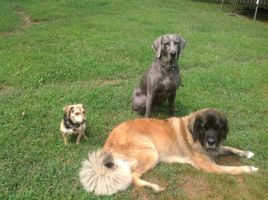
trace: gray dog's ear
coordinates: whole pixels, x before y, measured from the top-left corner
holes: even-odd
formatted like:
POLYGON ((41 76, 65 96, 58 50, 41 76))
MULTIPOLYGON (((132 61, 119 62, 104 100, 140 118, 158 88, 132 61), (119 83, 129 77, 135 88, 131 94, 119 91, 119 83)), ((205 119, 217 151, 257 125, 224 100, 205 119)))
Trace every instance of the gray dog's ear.
POLYGON ((179 36, 180 38, 180 45, 179 46, 180 50, 179 48, 180 51, 179 56, 182 56, 183 50, 186 44, 186 41, 183 37, 179 36))
POLYGON ((154 41, 152 45, 152 49, 153 49, 155 53, 157 58, 160 58, 162 49, 162 43, 161 45, 162 41, 162 36, 159 37, 154 41))

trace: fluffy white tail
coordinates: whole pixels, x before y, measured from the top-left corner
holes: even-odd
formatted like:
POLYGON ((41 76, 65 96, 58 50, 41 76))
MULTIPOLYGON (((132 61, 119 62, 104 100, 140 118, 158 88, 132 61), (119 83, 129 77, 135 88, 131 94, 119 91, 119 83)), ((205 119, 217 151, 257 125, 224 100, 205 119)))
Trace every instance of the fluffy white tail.
POLYGON ((97 195, 111 195, 119 191, 125 190, 131 184, 132 180, 130 167, 129 167, 128 163, 120 159, 115 159, 111 154, 106 152, 102 150, 99 150, 94 152, 90 153, 87 160, 83 161, 82 166, 80 170, 79 177, 80 175, 80 180, 86 191, 93 192, 97 195))

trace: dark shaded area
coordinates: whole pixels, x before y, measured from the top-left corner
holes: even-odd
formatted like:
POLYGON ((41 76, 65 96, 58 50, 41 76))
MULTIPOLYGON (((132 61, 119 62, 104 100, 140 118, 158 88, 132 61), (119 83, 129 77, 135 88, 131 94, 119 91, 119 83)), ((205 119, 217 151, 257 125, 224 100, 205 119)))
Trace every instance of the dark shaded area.
POLYGON ((238 166, 242 165, 241 158, 237 156, 217 156, 215 160, 217 164, 221 165, 232 166, 238 166))
MULTIPOLYGON (((255 11, 255 8, 237 8, 236 11, 237 14, 243 16, 247 17, 248 18, 253 20, 255 11)), ((257 14, 256 21, 260 21, 268 23, 268 9, 263 8, 259 8, 257 14)))
MULTIPOLYGON (((254 0, 254 2, 250 0, 246 1, 242 0, 224 0, 223 7, 223 11, 228 5, 229 9, 231 5, 231 15, 235 16, 239 16, 243 17, 243 16, 249 19, 254 19, 254 15, 256 7, 255 2, 254 0)), ((268 22, 268 1, 262 0, 260 0, 257 14, 256 21, 268 22)), ((219 9, 221 8, 221 4, 222 0, 191 0, 194 2, 203 2, 217 4, 219 5, 219 9)))
MULTIPOLYGON (((223 0, 223 4, 227 4, 240 5, 246 5, 255 6, 256 4, 256 0, 223 0)), ((198 2, 207 2, 220 3, 221 5, 222 1, 222 0, 192 0, 193 2, 197 1, 198 2)), ((268 1, 266 0, 259 0, 259 6, 263 8, 268 6, 268 1)))

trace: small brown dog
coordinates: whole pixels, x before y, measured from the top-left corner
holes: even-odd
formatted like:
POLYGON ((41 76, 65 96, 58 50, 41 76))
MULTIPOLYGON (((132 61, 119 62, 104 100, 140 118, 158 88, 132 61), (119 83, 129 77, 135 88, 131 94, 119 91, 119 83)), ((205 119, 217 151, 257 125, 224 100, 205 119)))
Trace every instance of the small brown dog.
POLYGON ((80 144, 80 140, 82 136, 86 139, 87 137, 85 134, 86 125, 85 122, 85 110, 82 104, 77 104, 73 105, 68 105, 63 108, 64 113, 64 117, 61 123, 60 127, 61 135, 63 136, 64 142, 66 145, 68 143, 69 137, 70 135, 77 134, 78 136, 76 142, 76 144, 80 144))

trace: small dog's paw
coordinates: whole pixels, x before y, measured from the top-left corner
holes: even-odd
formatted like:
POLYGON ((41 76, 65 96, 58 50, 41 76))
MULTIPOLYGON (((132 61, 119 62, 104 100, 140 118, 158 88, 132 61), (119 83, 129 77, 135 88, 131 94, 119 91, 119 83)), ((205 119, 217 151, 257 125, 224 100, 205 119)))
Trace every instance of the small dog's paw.
POLYGON ((165 190, 165 187, 160 187, 159 189, 159 193, 160 192, 165 190))
POLYGON ((258 168, 253 166, 249 166, 250 172, 257 172, 259 169, 258 168))
POLYGON ((249 151, 246 152, 246 157, 248 158, 252 158, 255 154, 253 152, 249 151))

